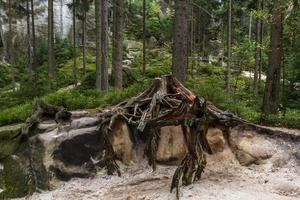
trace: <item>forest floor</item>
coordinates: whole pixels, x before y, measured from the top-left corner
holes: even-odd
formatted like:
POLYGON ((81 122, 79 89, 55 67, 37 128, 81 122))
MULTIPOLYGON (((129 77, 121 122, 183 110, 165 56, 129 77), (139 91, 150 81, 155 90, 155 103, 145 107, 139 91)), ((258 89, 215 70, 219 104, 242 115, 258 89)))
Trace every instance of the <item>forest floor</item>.
MULTIPOLYGON (((300 158, 293 157, 291 151, 294 147, 299 151, 299 146, 294 142, 290 143, 281 139, 271 138, 267 139, 276 145, 276 152, 273 157, 258 165, 242 166, 238 162, 232 152, 228 147, 222 152, 209 156, 207 166, 201 180, 191 185, 180 188, 180 199, 196 200, 200 199, 211 200, 280 200, 296 200, 300 199, 300 158), (280 163, 275 164, 275 161, 280 163)), ((138 156, 138 162, 133 163, 130 167, 121 166, 123 172, 121 177, 115 176, 108 176, 103 174, 99 174, 95 177, 87 179, 73 179, 68 182, 64 182, 58 187, 52 191, 34 194, 29 200, 65 200, 69 199, 110 200, 168 200, 176 199, 175 192, 170 193, 170 187, 171 179, 176 168, 175 166, 165 166, 159 165, 154 173, 142 156, 138 156)), ((300 131, 294 130, 297 135, 300 131)))

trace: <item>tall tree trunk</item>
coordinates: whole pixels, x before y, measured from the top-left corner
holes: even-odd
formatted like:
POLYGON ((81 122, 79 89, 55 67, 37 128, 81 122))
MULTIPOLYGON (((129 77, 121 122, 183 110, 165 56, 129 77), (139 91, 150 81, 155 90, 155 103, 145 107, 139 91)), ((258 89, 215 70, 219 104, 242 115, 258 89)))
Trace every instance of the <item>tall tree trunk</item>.
MULTIPOLYGON (((33 71, 37 72, 36 71, 37 69, 37 63, 36 54, 37 56, 36 49, 36 41, 35 26, 34 5, 33 0, 31 0, 31 26, 32 32, 31 30, 32 38, 32 63, 33 71)), ((35 80, 37 80, 37 73, 36 73, 35 74, 35 80)))
POLYGON ((100 1, 102 0, 95 0, 95 24, 96 32, 95 30, 96 36, 96 83, 96 87, 98 91, 101 91, 101 5, 100 1))
POLYGON ((250 13, 249 22, 249 30, 248 35, 249 41, 251 41, 252 31, 252 20, 253 18, 251 14, 250 13))
POLYGON ((183 83, 185 82, 187 74, 188 61, 187 57, 188 53, 188 0, 175 0, 175 15, 173 43, 173 51, 172 68, 172 72, 175 77, 180 81, 183 83))
POLYGON ((191 75, 193 79, 194 77, 194 67, 195 63, 194 54, 194 39, 195 41, 194 36, 194 9, 192 4, 191 9, 191 25, 190 23, 191 28, 190 39, 190 43, 191 59, 191 75))
POLYGON ((77 63, 76 58, 77 60, 76 45, 76 11, 75 0, 72 1, 73 5, 72 9, 73 13, 72 20, 73 22, 72 26, 73 24, 73 78, 75 86, 77 86, 77 63))
POLYGON ((9 0, 8 3, 8 21, 9 25, 8 36, 9 37, 8 42, 8 46, 7 44, 8 50, 8 60, 10 64, 11 77, 12 81, 12 86, 14 92, 16 88, 15 78, 15 74, 13 66, 14 64, 13 46, 13 43, 12 38, 13 40, 12 34, 13 36, 12 27, 12 0, 9 0))
POLYGON ((83 61, 83 73, 85 76, 86 72, 86 11, 84 8, 83 13, 82 28, 82 45, 83 61))
POLYGON ((275 0, 274 5, 272 17, 271 31, 270 36, 271 34, 271 43, 269 57, 269 63, 265 88, 262 110, 264 114, 275 114, 278 112, 280 87, 281 69, 282 65, 283 51, 282 39, 283 35, 283 12, 284 14, 283 5, 283 0, 275 0))
POLYGON ((26 8, 27 14, 26 12, 27 19, 26 17, 27 22, 26 20, 27 26, 27 39, 28 45, 27 49, 28 59, 28 66, 29 76, 29 80, 32 81, 32 61, 31 44, 31 35, 30 18, 30 11, 29 0, 26 0, 26 8))
MULTIPOLYGON (((260 56, 259 61, 260 59, 259 68, 258 83, 259 83, 258 86, 259 89, 261 84, 261 80, 262 70, 263 62, 262 57, 262 53, 261 51, 260 56)), ((264 25, 263 20, 261 20, 260 33, 260 42, 261 46, 262 46, 264 34, 264 25)), ((264 0, 262 0, 262 2, 261 9, 264 10, 264 0)))
POLYGON ((146 11, 147 13, 146 6, 146 0, 143 0, 143 60, 142 67, 143 65, 142 71, 143 75, 145 75, 146 67, 146 11))
MULTIPOLYGON (((258 83, 259 71, 261 63, 261 48, 262 42, 261 33, 262 29, 261 31, 262 20, 261 19, 257 19, 256 28, 256 51, 255 62, 254 79, 254 95, 257 95, 258 91, 258 83)), ((262 8, 262 0, 258 0, 257 3, 257 10, 261 10, 262 8)))
POLYGON ((64 31, 64 27, 62 26, 64 26, 63 21, 63 0, 60 0, 60 37, 63 38, 64 31))
POLYGON ((101 54, 102 52, 101 59, 101 90, 106 91, 107 91, 109 86, 108 81, 108 0, 102 0, 101 3, 101 47, 101 54))
POLYGON ((227 52, 228 56, 227 67, 226 84, 226 89, 228 95, 230 93, 231 75, 231 54, 232 36, 232 1, 230 0, 228 0, 228 19, 227 36, 227 52))
POLYGON ((50 79, 54 78, 55 69, 54 62, 54 32, 53 7, 53 0, 48 0, 48 76, 50 79))
POLYGON ((113 46, 112 67, 112 75, 114 83, 114 86, 119 89, 122 89, 123 80, 122 79, 122 71, 123 51, 123 32, 124 4, 124 0, 114 0, 114 9, 113 13, 114 17, 113 18, 114 22, 113 23, 114 28, 113 31, 113 46))
POLYGON ((7 49, 6 40, 5 42, 4 34, 2 26, 2 19, 0 19, 0 34, 1 40, 3 47, 3 52, 1 56, 3 57, 1 59, 4 63, 5 61, 5 60, 7 49))

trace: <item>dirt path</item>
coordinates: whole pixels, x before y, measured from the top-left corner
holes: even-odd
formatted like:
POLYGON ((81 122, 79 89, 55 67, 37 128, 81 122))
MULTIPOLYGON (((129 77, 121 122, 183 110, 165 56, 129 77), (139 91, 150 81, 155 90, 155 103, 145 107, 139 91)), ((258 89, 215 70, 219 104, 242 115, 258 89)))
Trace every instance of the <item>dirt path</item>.
MULTIPOLYGON (((180 199, 197 199, 214 200, 218 199, 227 200, 296 200, 300 199, 300 166, 293 158, 284 166, 280 168, 275 168, 270 161, 262 165, 252 165, 248 167, 242 167, 237 161, 229 149, 222 152, 208 157, 208 165, 201 180, 190 186, 182 187, 180 191, 180 199)), ((69 199, 110 200, 133 200, 137 199, 142 200, 164 200, 168 199, 172 200, 176 198, 174 193, 169 193, 171 178, 175 169, 175 166, 159 166, 155 172, 147 165, 146 161, 122 169, 123 173, 121 177, 113 176, 104 176, 100 174, 93 178, 89 179, 75 179, 63 184, 53 191, 36 194, 29 198, 33 200, 65 200, 69 199)))

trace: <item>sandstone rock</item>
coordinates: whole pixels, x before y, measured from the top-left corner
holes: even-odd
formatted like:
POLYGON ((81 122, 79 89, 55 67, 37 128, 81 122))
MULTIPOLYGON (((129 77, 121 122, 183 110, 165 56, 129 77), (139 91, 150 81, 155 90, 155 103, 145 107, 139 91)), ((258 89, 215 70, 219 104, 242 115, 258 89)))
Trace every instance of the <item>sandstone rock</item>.
POLYGON ((183 159, 187 152, 187 146, 186 146, 184 137, 183 132, 181 128, 181 126, 167 126, 161 128, 160 139, 157 152, 157 161, 163 163, 169 163, 171 164, 180 162, 183 159))
POLYGON ((257 160, 258 159, 252 156, 248 153, 242 150, 237 150, 235 153, 238 160, 241 165, 246 166, 247 166, 256 162, 257 160))
POLYGON ((82 110, 78 110, 80 111, 71 111, 71 115, 72 113, 71 117, 72 119, 85 117, 90 114, 88 111, 82 110))
POLYGON ((271 160, 272 164, 272 167, 275 168, 280 168, 287 164, 291 158, 291 156, 289 152, 279 152, 277 153, 273 156, 271 160))
POLYGON ((37 127, 40 133, 48 132, 52 130, 53 130, 58 127, 58 124, 53 120, 48 120, 50 121, 45 121, 41 123, 38 124, 38 127, 37 127))
POLYGON ((259 164, 261 160, 264 160, 270 158, 274 154, 276 150, 273 144, 272 143, 261 136, 257 136, 254 132, 243 130, 245 131, 240 131, 237 129, 233 129, 230 134, 230 143, 232 147, 235 152, 236 156, 239 161, 241 165, 245 165, 245 166, 249 165, 253 163, 259 164))
POLYGON ((112 136, 111 140, 114 151, 116 155, 123 163, 128 165, 133 160, 134 154, 134 145, 131 139, 131 135, 130 130, 126 122, 125 122, 121 120, 115 123, 112 132, 112 136))
POLYGON ((73 129, 78 129, 87 127, 96 126, 99 122, 99 118, 95 117, 85 117, 83 118, 72 120, 70 128, 73 129))
POLYGON ((4 158, 12 154, 16 150, 19 145, 19 139, 15 137, 20 133, 22 126, 22 124, 16 124, 18 125, 13 125, 1 127, 0 130, 0 159, 4 158))
POLYGON ((223 132, 219 129, 215 128, 210 128, 209 130, 208 128, 207 139, 209 144, 213 152, 213 153, 222 152, 224 150, 225 146, 225 140, 223 136, 223 132))
POLYGON ((99 132, 98 127, 94 126, 96 127, 85 128, 72 130, 66 133, 63 133, 59 135, 56 142, 56 146, 53 155, 54 159, 60 160, 62 162, 66 165, 70 165, 79 166, 83 165, 86 162, 90 161, 90 157, 96 157, 103 148, 103 138, 99 132))

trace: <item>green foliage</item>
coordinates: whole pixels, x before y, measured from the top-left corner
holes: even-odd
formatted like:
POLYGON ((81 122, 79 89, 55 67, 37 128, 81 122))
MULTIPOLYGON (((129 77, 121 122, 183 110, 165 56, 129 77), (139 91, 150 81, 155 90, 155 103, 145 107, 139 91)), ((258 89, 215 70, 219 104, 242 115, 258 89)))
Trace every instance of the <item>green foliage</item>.
MULTIPOLYGON (((146 1, 147 5, 147 17, 146 30, 147 28, 146 37, 148 41, 151 37, 154 37, 158 43, 158 46, 168 42, 171 42, 172 36, 172 32, 173 18, 172 13, 167 13, 165 14, 161 13, 160 6, 157 1, 153 0, 149 0, 151 1, 146 1)), ((142 23, 143 23, 142 19, 142 1, 133 1, 126 6, 125 15, 127 16, 126 20, 125 27, 127 34, 130 38, 134 37, 134 38, 139 40, 143 38, 142 23)))
POLYGON ((57 65, 59 65, 65 63, 65 61, 71 59, 73 55, 72 45, 69 40, 65 39, 61 39, 57 38, 56 40, 55 49, 55 60, 57 65))
POLYGON ((22 122, 24 122, 31 112, 31 104, 27 103, 25 104, 23 104, 15 106, 10 108, 4 109, 0 111, 0 126, 4 125, 17 123, 22 122))
POLYGON ((9 82, 10 84, 11 80, 10 72, 9 70, 9 66, 5 65, 0 65, 0 88, 2 88, 8 85, 9 82))

